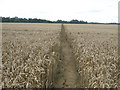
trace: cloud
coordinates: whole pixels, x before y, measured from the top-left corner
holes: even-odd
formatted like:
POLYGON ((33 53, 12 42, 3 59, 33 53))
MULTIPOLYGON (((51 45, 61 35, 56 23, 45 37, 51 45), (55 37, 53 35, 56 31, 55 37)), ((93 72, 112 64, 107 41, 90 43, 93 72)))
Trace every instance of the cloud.
POLYGON ((118 0, 1 0, 1 7, 0 5, 1 16, 9 16, 13 17, 15 16, 29 18, 41 18, 51 20, 55 20, 59 19, 66 20, 76 19, 81 20, 100 22, 117 22, 118 6, 118 0))
POLYGON ((87 12, 91 13, 101 13, 103 11, 101 10, 91 10, 87 12))

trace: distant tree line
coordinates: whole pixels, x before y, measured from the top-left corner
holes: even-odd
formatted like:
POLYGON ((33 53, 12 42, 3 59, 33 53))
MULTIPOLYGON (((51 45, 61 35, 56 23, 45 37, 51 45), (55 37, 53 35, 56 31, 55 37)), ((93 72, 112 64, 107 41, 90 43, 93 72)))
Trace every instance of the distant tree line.
POLYGON ((118 24, 116 25, 120 24, 120 23, 114 23, 116 22, 110 23, 105 23, 93 22, 89 22, 86 24, 118 24))
POLYGON ((81 20, 80 21, 76 19, 74 19, 70 21, 66 21, 62 20, 52 21, 44 19, 30 18, 26 19, 28 18, 24 18, 12 17, 14 18, 8 17, 0 17, 0 23, 2 18, 2 22, 7 22, 20 23, 62 23, 75 24, 119 24, 117 23, 103 23, 93 22, 89 22, 81 20))
POLYGON ((32 18, 34 19, 30 18, 27 19, 25 18, 12 17, 14 18, 6 17, 0 17, 2 18, 2 22, 10 22, 23 23, 65 23, 78 24, 87 24, 87 21, 84 21, 80 20, 82 21, 77 20, 65 21, 61 20, 53 21, 42 19, 32 18))
POLYGON ((14 18, 6 17, 2 17, 2 22, 11 22, 24 23, 50 23, 52 22, 48 20, 33 18, 35 19, 30 18, 28 19, 24 18, 12 17, 14 18))

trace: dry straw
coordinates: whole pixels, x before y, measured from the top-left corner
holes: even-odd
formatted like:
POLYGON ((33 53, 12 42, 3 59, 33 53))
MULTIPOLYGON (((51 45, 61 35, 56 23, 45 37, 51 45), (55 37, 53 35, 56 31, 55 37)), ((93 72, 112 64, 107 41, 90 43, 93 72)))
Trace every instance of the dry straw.
POLYGON ((55 63, 56 57, 55 59, 57 53, 53 50, 50 49, 56 45, 60 46, 59 37, 59 30, 40 30, 36 31, 22 30, 18 31, 16 30, 8 31, 4 30, 3 33, 3 55, 2 53, 3 59, 3 66, 4 64, 3 71, 3 75, 2 80, 4 84, 3 88, 37 88, 50 87, 48 86, 52 84, 54 78, 52 77, 54 72, 53 67, 55 63))
POLYGON ((117 36, 116 34, 105 33, 101 32, 102 33, 91 32, 93 33, 87 32, 79 32, 81 31, 75 32, 70 32, 68 29, 68 35, 72 43, 73 52, 74 52, 77 62, 79 62, 78 69, 78 71, 81 77, 82 87, 91 88, 116 88, 118 83, 118 78, 117 80, 118 74, 117 67, 118 59, 118 55, 117 36))

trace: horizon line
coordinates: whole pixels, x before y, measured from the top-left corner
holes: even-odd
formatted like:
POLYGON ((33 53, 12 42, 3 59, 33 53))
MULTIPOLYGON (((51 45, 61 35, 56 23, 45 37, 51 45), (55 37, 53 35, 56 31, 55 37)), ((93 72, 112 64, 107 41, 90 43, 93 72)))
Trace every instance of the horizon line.
MULTIPOLYGON (((120 24, 120 22, 96 22, 92 21, 92 22, 81 20, 76 19, 66 20, 61 19, 53 20, 44 19, 35 17, 26 17, 22 18, 17 16, 11 16, 13 17, 9 16, 4 17, 6 16, 0 16, 0 18, 16 18, 27 19, 27 20, 30 19, 38 19, 50 21, 54 21, 52 22, 60 20, 69 22, 73 20, 83 21, 89 23, 101 23, 106 24, 113 23, 120 24)), ((0 20, 1 20, 2 19, 0 19, 0 20)))

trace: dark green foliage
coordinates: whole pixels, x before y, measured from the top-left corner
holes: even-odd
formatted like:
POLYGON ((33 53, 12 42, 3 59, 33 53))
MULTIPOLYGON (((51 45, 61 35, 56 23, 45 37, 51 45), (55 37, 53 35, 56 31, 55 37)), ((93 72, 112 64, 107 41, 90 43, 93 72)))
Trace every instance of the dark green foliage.
POLYGON ((2 22, 8 22, 21 23, 61 23, 74 24, 120 24, 120 23, 103 23, 93 22, 89 22, 89 23, 86 21, 80 20, 82 21, 80 21, 76 19, 74 19, 70 21, 65 21, 61 20, 53 21, 43 19, 31 18, 28 19, 24 18, 12 17, 14 18, 6 17, 0 17, 0 23, 2 18, 2 22))
POLYGON ((75 20, 67 21, 59 20, 55 21, 51 21, 43 19, 32 18, 34 19, 30 18, 28 19, 24 18, 12 17, 14 18, 6 17, 2 17, 2 22, 10 22, 23 23, 70 23, 75 24, 73 23, 78 24, 82 24, 87 23, 87 22, 75 20))

